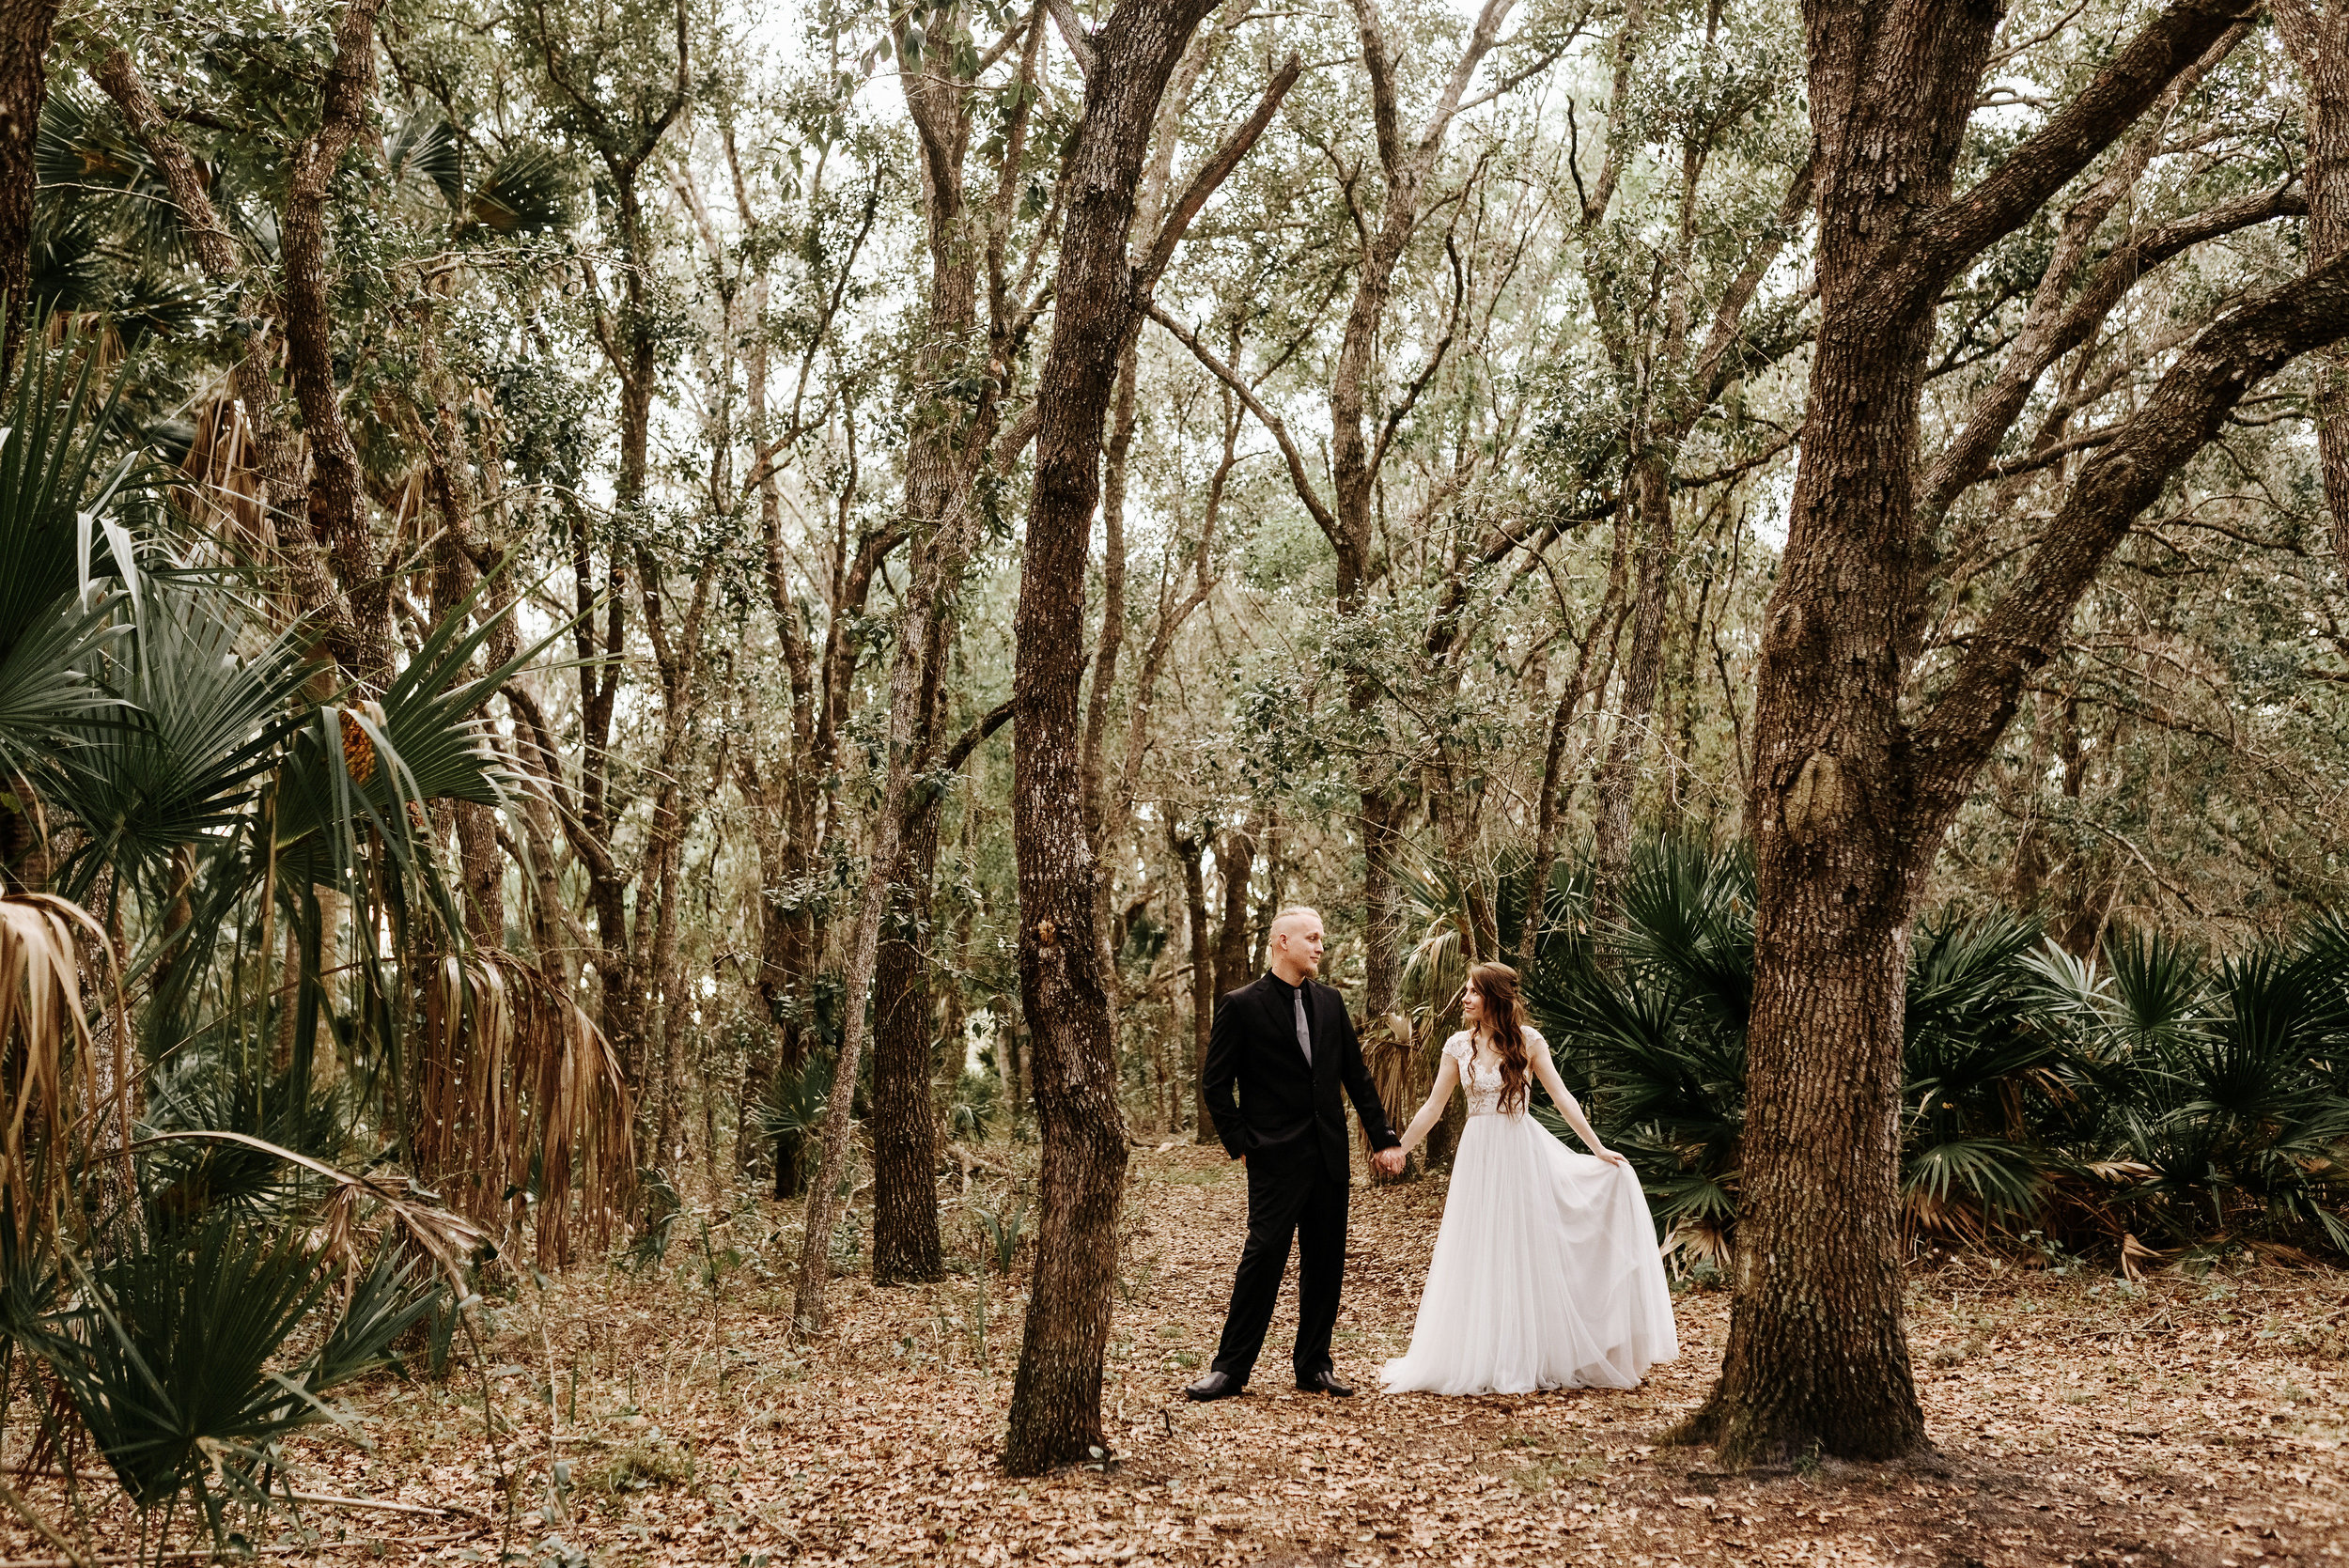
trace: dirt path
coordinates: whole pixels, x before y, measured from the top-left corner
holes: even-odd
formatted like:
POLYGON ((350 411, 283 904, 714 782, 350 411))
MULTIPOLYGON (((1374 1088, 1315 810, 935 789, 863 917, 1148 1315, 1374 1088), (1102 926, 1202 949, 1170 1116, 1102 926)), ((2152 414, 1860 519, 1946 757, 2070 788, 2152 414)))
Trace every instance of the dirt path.
MULTIPOLYGON (((1115 1452, 1107 1462, 1038 1481, 1008 1481, 992 1464, 1018 1341, 1018 1293, 977 1269, 934 1287, 881 1291, 844 1279, 833 1332, 804 1350, 786 1342, 788 1211, 737 1220, 734 1242, 680 1238, 666 1279, 576 1272, 552 1289, 543 1327, 531 1300, 504 1303, 490 1356, 503 1463, 515 1474, 511 1560, 548 1564, 1135 1563, 1903 1563, 1968 1568, 2048 1563, 2240 1568, 2255 1561, 2349 1564, 2349 1331, 2341 1277, 2281 1271, 2122 1282, 1959 1263, 1918 1277, 1911 1303, 1914 1342, 1936 1453, 1895 1467, 1799 1466, 1773 1475, 1719 1475, 1705 1451, 1658 1448, 1656 1435, 1696 1404, 1717 1369, 1728 1316, 1725 1293, 1694 1291, 1677 1301, 1684 1354, 1640 1389, 1458 1401, 1373 1392, 1378 1361, 1404 1349, 1442 1199, 1438 1184, 1357 1194, 1338 1364, 1364 1391, 1352 1401, 1296 1394, 1271 1375, 1243 1399, 1195 1407, 1178 1394, 1213 1345, 1240 1233, 1245 1188, 1217 1151, 1139 1152, 1106 1401, 1115 1452), (550 1497, 549 1420, 570 1490, 550 1497)), ((477 1380, 381 1386, 362 1401, 375 1452, 314 1440, 296 1483, 313 1492, 499 1512, 488 1475, 477 1380)), ((316 1546, 280 1536, 281 1561, 496 1561, 501 1533, 470 1521, 315 1506, 316 1546)), ((1268 1345, 1266 1371, 1281 1374, 1294 1326, 1293 1278, 1268 1345)), ((979 1239, 959 1213, 948 1217, 957 1243, 979 1239)), ((45 1555, 26 1537, 8 1558, 45 1555)))

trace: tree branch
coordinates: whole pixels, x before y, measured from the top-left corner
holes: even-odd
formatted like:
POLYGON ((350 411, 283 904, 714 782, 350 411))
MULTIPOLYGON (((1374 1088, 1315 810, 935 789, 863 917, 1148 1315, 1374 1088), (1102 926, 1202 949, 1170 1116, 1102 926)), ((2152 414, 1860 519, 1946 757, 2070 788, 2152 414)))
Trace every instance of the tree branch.
POLYGON ((167 187, 189 225, 193 248, 207 276, 221 283, 233 279, 240 269, 232 242, 187 148, 172 136, 162 112, 126 50, 117 46, 106 54, 95 74, 101 86, 117 104, 134 138, 163 172, 167 187))
POLYGON ((1283 455, 1298 496, 1332 544, 1344 548, 1338 520, 1315 491, 1299 453, 1282 420, 1262 403, 1242 377, 1198 340, 1197 336, 1154 302, 1146 307, 1148 315, 1186 347, 1199 363, 1224 382, 1272 437, 1283 455))
POLYGON ((1293 51, 1267 85, 1252 116, 1227 134, 1213 155, 1197 170, 1168 214, 1135 278, 1137 298, 1146 296, 1170 261, 1186 230, 1216 189, 1230 175, 1265 131, 1301 72, 1301 57, 1293 51))
POLYGON ((936 770, 950 771, 959 769, 977 748, 1013 717, 1016 711, 1017 699, 1007 698, 975 721, 949 746, 940 753, 934 767, 936 770))
POLYGON ((1721 361, 1738 338, 1744 314, 1772 264, 1810 210, 1815 172, 1815 156, 1808 154, 1785 191, 1770 231, 1748 257, 1746 265, 1723 293, 1703 347, 1688 379, 1696 384, 1709 386, 1721 361))
POLYGON ((1373 445, 1370 466, 1373 473, 1380 471, 1393 436, 1439 372, 1454 342, 1464 307, 1466 288, 1464 271, 1455 241, 1456 212, 1455 227, 1446 231, 1444 249, 1453 277, 1453 292, 1442 333, 1419 374, 1415 376, 1385 420, 1373 445))
POLYGON ((1375 0, 1353 0, 1362 51, 1362 61, 1370 85, 1376 142, 1382 167, 1392 174, 1399 164, 1403 156, 1397 95, 1392 63, 1375 0))
POLYGON ((1093 37, 1077 12, 1071 0, 1046 0, 1052 19, 1066 42, 1081 76, 1089 79, 1093 72, 1096 57, 1096 48, 1093 37))
POLYGON ((2201 333, 2160 380, 2142 407, 2086 465, 2012 588, 1988 615, 1910 741, 1917 833, 1936 836, 1963 802, 1977 773, 2011 720, 2028 675, 2052 659, 2077 601, 2113 551, 2174 474, 2217 432, 2227 415, 2254 387, 2301 355, 2349 335, 2349 253, 2241 306, 2201 333))
POLYGON ((2005 467, 1994 465, 1995 454, 2025 406, 2030 388, 2047 366, 2086 341, 2144 273, 2194 245, 2281 216, 2306 214, 2307 196, 2287 186, 2224 204, 2166 226, 2111 252, 2061 318, 2020 365, 2005 367, 1983 394, 1961 433, 1937 461, 1921 489, 1921 503, 1930 514, 1943 513, 1968 489, 2005 467))
POLYGON ((1938 290, 1944 281, 1975 256, 2027 220, 2092 161, 2118 134, 2158 101, 2173 78, 2192 68, 2228 29, 2256 14, 2261 6, 2242 0, 2175 0, 2110 61, 2092 82, 2005 160, 1993 174, 1923 219, 1915 236, 1921 263, 1903 281, 1908 288, 1938 290))

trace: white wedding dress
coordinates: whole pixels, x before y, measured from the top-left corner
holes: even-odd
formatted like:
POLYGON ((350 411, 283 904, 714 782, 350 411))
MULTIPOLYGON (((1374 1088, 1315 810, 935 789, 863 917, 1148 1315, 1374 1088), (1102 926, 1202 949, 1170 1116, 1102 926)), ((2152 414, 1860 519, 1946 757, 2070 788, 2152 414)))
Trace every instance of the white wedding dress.
MULTIPOLYGON (((1479 1071, 1465 1032, 1447 1041, 1443 1051, 1458 1063, 1469 1110, 1408 1355, 1386 1362, 1380 1379, 1386 1391, 1464 1395, 1578 1387, 1633 1388, 1649 1365, 1676 1358, 1677 1339, 1653 1221, 1638 1178, 1631 1170, 1568 1148, 1522 1110, 1501 1112, 1500 1067, 1479 1071)), ((1529 1050, 1547 1057, 1548 1047, 1537 1031, 1526 1029, 1529 1050)))

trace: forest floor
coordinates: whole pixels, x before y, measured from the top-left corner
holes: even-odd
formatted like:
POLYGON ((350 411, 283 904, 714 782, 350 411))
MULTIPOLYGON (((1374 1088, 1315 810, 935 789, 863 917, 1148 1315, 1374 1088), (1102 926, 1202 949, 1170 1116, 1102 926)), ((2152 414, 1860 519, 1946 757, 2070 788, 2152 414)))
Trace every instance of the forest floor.
MULTIPOLYGON (((1282 1375, 1295 1314, 1293 1273, 1258 1381, 1246 1397, 1200 1407, 1180 1397, 1214 1343, 1242 1228, 1245 1185, 1220 1150, 1136 1149, 1105 1402, 1113 1451, 1106 1461, 1036 1480, 1009 1480, 994 1463, 1019 1343, 1020 1290, 996 1273, 977 1207, 999 1211, 1003 1190, 945 1188, 947 1242, 960 1271, 938 1286, 887 1289, 840 1278, 830 1330, 803 1347, 786 1334, 796 1210, 764 1202, 708 1229, 689 1215, 661 1265, 577 1270, 492 1307, 485 1362, 438 1382, 378 1380, 353 1399, 368 1446, 325 1432, 300 1442, 296 1489, 380 1506, 316 1502, 257 1532, 272 1561, 584 1564, 972 1563, 1390 1564, 1917 1564, 1920 1568, 2349 1563, 2349 1298, 2343 1276, 2248 1266, 2150 1276, 2139 1286, 2098 1274, 1961 1257, 1913 1275, 1908 1321, 1933 1451, 1892 1466, 1809 1461, 1770 1473, 1721 1474, 1708 1450, 1661 1447, 1658 1435, 1695 1406, 1717 1373, 1728 1321, 1726 1292, 1691 1290, 1676 1297, 1683 1353, 1637 1389, 1454 1400, 1377 1393, 1377 1364, 1405 1348, 1444 1195, 1439 1180, 1356 1194, 1337 1360, 1362 1392, 1347 1401, 1291 1392, 1282 1375), (498 1443, 484 1441, 485 1386, 498 1443)), ((26 1529, 0 1529, 0 1564, 65 1561, 26 1529)), ((101 1514, 86 1540, 103 1559, 132 1545, 121 1518, 101 1514)), ((54 1481, 35 1477, 27 1496, 51 1519, 67 1518, 54 1481)))

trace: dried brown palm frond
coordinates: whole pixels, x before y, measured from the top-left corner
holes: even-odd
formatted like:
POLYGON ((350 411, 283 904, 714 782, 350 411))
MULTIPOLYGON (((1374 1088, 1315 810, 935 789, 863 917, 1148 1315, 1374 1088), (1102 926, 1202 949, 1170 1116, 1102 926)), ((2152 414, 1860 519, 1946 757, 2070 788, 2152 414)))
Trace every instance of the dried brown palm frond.
POLYGON ((2139 1281, 2146 1268, 2162 1266, 2170 1261, 2170 1255, 2144 1244, 2132 1233, 2123 1232, 2119 1250, 2119 1262, 2122 1273, 2130 1281, 2139 1281))
POLYGON ((225 384, 195 411, 194 439, 179 467, 179 481, 172 487, 173 497, 200 529, 215 536, 241 541, 248 547, 263 552, 274 548, 277 540, 267 505, 264 477, 258 466, 258 448, 241 405, 225 384))
POLYGON ((1900 1209, 1905 1250, 1914 1253, 1921 1238, 1933 1235, 1968 1250, 1981 1250, 1989 1245, 1991 1229, 1979 1203, 1960 1194, 1912 1188, 1903 1193, 1900 1209))
POLYGON ((1660 1251, 1675 1274, 1685 1274, 1703 1265, 1725 1271, 1731 1265, 1735 1246, 1728 1229, 1712 1220, 1691 1219, 1676 1224, 1662 1241, 1660 1251))
POLYGON ((550 1264, 569 1261, 575 1222, 599 1246, 625 1211, 635 1178, 632 1103, 618 1060, 601 1032, 557 981, 506 953, 440 956, 426 976, 417 1107, 412 1140, 419 1172, 445 1192, 452 1206, 509 1234, 531 1223, 539 1259, 550 1264))
POLYGON ((53 1209, 51 1184, 63 1179, 75 1149, 124 1143, 129 1124, 127 1041, 114 948, 97 920, 80 906, 50 893, 0 893, 0 1094, 6 1096, 5 1121, 0 1123, 0 1193, 12 1206, 22 1243, 53 1209), (94 955, 105 1008, 114 1016, 107 1069, 102 1075, 84 993, 85 952, 94 955))

